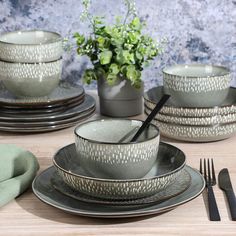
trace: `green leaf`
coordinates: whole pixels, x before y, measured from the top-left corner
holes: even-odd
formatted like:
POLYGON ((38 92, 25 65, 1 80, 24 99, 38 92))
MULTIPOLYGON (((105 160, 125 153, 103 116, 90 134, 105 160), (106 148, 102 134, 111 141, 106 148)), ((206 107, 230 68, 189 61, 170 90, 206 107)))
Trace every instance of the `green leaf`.
POLYGON ((111 60, 112 56, 112 52, 108 50, 106 50, 102 52, 99 54, 99 59, 101 64, 104 65, 109 64, 111 60))
POLYGON ((139 18, 137 17, 136 17, 131 21, 130 26, 131 28, 135 30, 141 30, 142 26, 142 25, 139 18))
POLYGON ((131 82, 133 82, 140 78, 141 76, 141 72, 137 70, 136 69, 134 65, 130 65, 126 68, 127 70, 126 75, 129 80, 131 80, 131 82))
POLYGON ((119 72, 119 68, 117 64, 113 63, 112 63, 109 68, 109 73, 115 75, 117 75, 119 72))
POLYGON ((87 69, 84 73, 83 77, 83 81, 87 83, 88 84, 90 84, 92 80, 97 80, 97 77, 95 71, 92 69, 87 69))
POLYGON ((129 52, 128 50, 120 50, 117 55, 116 58, 117 62, 120 64, 131 64, 135 63, 134 54, 129 52))

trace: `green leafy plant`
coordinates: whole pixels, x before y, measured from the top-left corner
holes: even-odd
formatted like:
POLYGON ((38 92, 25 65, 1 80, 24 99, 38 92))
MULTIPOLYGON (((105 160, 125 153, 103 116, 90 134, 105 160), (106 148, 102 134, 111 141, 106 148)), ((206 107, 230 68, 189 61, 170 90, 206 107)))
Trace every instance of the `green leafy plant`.
POLYGON ((78 55, 87 55, 90 59, 94 67, 86 70, 83 77, 84 81, 89 84, 93 80, 97 80, 103 76, 111 86, 119 78, 124 78, 130 80, 132 85, 137 88, 141 88, 141 72, 145 66, 159 54, 161 50, 161 48, 157 42, 147 35, 142 34, 142 30, 145 25, 141 21, 137 16, 135 8, 135 2, 131 0, 124 0, 124 2, 127 7, 127 13, 123 20, 121 17, 116 17, 116 23, 112 25, 106 25, 104 21, 104 17, 92 16, 89 10, 91 2, 88 0, 83 0, 84 10, 81 17, 84 20, 88 20, 92 29, 91 35, 87 37, 84 35, 77 32, 73 35, 76 40, 78 55))

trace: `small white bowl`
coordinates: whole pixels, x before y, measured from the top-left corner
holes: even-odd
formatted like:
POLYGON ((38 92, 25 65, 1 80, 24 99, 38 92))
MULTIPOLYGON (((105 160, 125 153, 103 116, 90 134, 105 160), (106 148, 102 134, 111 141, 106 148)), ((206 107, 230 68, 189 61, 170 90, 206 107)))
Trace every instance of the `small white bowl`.
POLYGON ((31 63, 40 62, 48 62, 57 60, 61 58, 63 50, 62 47, 62 38, 60 34, 53 32, 47 31, 33 30, 28 31, 17 31, 5 33, 0 36, 0 59, 4 61, 13 62, 31 63))
POLYGON ((165 94, 166 93, 170 94, 172 98, 179 106, 186 107, 210 107, 219 105, 226 98, 228 94, 231 80, 230 71, 226 68, 221 66, 198 64, 188 65, 176 65, 168 67, 163 70, 163 82, 165 94))
POLYGON ((16 63, 0 61, 0 78, 5 86, 11 93, 17 97, 38 97, 45 96, 51 93, 58 85, 61 78, 61 73, 62 61, 61 59, 53 62, 41 63, 16 63))
POLYGON ((75 142, 79 160, 84 169, 92 176, 100 178, 117 179, 131 179, 143 177, 151 168, 156 160, 159 146, 160 133, 158 128, 152 124, 147 128, 136 142, 127 142, 119 143, 119 140, 123 138, 127 134, 137 129, 142 125, 143 121, 138 120, 118 119, 104 119, 100 120, 96 120, 81 124, 75 128, 75 142))

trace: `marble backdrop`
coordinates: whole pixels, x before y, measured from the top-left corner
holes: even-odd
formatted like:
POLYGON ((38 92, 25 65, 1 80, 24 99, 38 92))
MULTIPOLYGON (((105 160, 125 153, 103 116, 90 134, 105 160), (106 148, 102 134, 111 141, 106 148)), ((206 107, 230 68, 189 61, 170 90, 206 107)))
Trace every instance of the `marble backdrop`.
MULTIPOLYGON (((147 25, 146 31, 153 37, 157 39, 166 38, 168 42, 165 47, 163 54, 158 57, 149 68, 145 69, 143 76, 145 83, 145 87, 149 88, 158 84, 162 84, 162 69, 166 66, 178 63, 207 63, 224 65, 230 68, 233 73, 233 80, 232 84, 236 86, 236 0, 136 0, 136 4, 138 13, 141 18, 146 21, 147 25)), ((0 0, 0 33, 8 31, 23 29, 42 29, 56 31, 66 37, 77 31, 88 32, 88 26, 79 20, 82 9, 81 0, 0 0)), ((122 0, 92 0, 92 11, 97 15, 105 15, 108 22, 112 22, 115 15, 125 15, 125 8, 122 0)), ((90 66, 86 59, 79 57, 73 51, 64 55, 64 61, 63 78, 69 77, 81 83, 80 79, 84 69, 90 66)), ((89 86, 93 88, 97 85, 93 84, 89 86)))

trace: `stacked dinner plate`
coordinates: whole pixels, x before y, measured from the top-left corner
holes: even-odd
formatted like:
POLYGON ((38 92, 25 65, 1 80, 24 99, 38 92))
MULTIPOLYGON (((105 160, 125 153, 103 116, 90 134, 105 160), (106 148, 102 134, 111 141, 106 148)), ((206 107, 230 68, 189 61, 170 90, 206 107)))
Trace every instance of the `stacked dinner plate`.
POLYGON ((6 89, 3 84, 0 84, 0 130, 2 131, 27 133, 28 132, 44 132, 58 130, 72 126, 89 117, 95 112, 95 100, 90 96, 86 94, 81 86, 69 83, 65 81, 61 81, 59 85, 50 95, 43 97, 37 97, 17 98, 6 89))
MULTIPOLYGON (((182 107, 178 105, 177 101, 170 97, 170 99, 155 118, 154 122, 160 129, 162 134, 167 137, 179 140, 195 142, 204 142, 215 141, 225 139, 230 137, 235 134, 236 130, 236 89, 231 87, 227 96, 226 99, 217 106, 207 107, 182 107)), ((155 87, 147 91, 144 95, 145 109, 145 113, 149 114, 164 93, 164 89, 163 85, 158 87, 155 87)))

